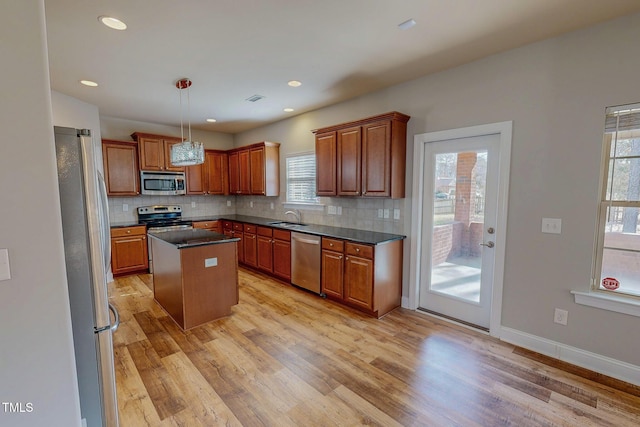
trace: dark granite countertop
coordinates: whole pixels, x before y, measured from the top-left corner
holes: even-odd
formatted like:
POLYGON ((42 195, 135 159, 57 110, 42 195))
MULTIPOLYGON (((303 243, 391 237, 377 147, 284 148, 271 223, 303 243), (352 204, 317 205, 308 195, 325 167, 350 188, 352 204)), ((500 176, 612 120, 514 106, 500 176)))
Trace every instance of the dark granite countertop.
POLYGON ((201 229, 190 229, 186 230, 179 230, 156 233, 149 233, 150 237, 158 239, 173 245, 179 249, 183 249, 196 246, 226 243, 239 241, 239 238, 232 238, 212 231, 201 229))
POLYGON ((221 219, 248 223, 270 227, 284 229, 291 231, 321 236, 337 238, 355 242, 375 245, 396 240, 401 240, 406 238, 406 236, 387 233, 378 232, 321 225, 311 224, 293 228, 283 227, 273 224, 275 222, 282 222, 283 220, 240 215, 225 215, 218 218, 208 218, 208 220, 221 219))

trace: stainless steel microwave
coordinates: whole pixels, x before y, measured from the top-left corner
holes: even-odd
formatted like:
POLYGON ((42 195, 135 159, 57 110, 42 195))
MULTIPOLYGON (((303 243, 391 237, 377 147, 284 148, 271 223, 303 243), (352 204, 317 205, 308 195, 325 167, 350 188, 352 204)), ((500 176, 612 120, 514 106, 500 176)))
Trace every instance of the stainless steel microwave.
POLYGON ((141 195, 182 195, 186 194, 185 179, 185 172, 159 172, 141 171, 141 195))

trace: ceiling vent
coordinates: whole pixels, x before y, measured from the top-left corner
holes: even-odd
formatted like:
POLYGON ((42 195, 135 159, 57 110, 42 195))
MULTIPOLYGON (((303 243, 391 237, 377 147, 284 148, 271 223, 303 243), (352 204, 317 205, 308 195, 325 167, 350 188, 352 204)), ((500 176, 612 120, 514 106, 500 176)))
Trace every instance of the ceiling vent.
POLYGON ((264 96, 256 94, 246 99, 246 101, 255 102, 256 102, 265 98, 264 96))

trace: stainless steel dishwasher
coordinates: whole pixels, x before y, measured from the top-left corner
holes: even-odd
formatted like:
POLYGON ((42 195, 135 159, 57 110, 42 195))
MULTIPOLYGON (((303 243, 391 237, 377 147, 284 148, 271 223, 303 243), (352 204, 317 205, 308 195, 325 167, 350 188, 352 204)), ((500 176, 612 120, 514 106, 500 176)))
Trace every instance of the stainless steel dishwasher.
POLYGON ((321 237, 297 232, 291 232, 291 280, 292 284, 319 294, 321 290, 320 276, 321 272, 321 237))

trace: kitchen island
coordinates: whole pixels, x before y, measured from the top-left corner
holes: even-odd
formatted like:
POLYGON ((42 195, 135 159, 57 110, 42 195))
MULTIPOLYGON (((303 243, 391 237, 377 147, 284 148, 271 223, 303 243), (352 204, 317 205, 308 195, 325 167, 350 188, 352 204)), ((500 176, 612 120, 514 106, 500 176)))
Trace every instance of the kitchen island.
POLYGON ((205 323, 231 314, 231 306, 238 304, 238 278, 237 247, 236 243, 239 239, 203 229, 188 229, 149 234, 154 263, 153 279, 154 287, 154 298, 169 315, 184 331, 205 323))

